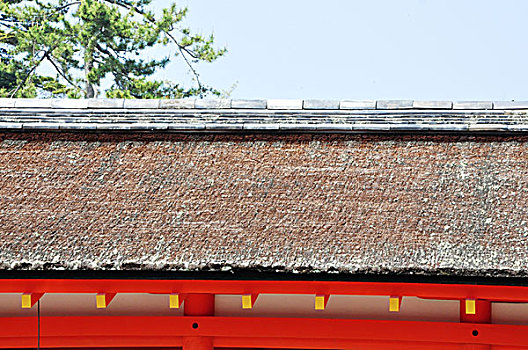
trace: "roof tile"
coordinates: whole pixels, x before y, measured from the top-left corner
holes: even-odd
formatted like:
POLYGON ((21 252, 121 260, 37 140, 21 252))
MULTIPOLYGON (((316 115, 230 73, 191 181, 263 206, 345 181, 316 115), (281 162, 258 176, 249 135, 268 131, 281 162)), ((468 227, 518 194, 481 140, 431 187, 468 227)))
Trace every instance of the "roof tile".
POLYGON ((103 109, 107 108, 111 108, 116 109, 125 107, 124 106, 124 99, 89 99, 88 102, 88 108, 103 108, 103 109))
POLYGON ((88 108, 88 99, 52 99, 51 103, 51 107, 53 108, 66 109, 83 109, 88 108))
POLYGON ((528 101, 495 101, 493 104, 493 108, 496 109, 528 109, 528 101))
POLYGON ((222 109, 231 108, 231 100, 227 99, 198 99, 195 101, 195 105, 194 107, 198 109, 222 109))
POLYGON ((52 99, 43 99, 29 98, 27 99, 15 99, 15 108, 51 108, 52 106, 52 99))
POLYGON ((7 98, 0 98, 0 108, 13 108, 15 105, 15 99, 7 98))
POLYGON ((231 103, 231 108, 250 109, 266 109, 267 107, 267 100, 232 100, 231 103))
POLYGON ((296 110, 301 110, 303 107, 303 100, 297 99, 299 100, 291 99, 271 99, 267 101, 268 109, 275 109, 296 110))
POLYGON ((195 103, 196 99, 161 99, 160 102, 160 108, 165 109, 191 109, 195 107, 195 103))
POLYGON ((411 100, 378 100, 377 103, 376 108, 379 109, 409 109, 413 108, 413 101, 411 100))
POLYGON ((135 108, 142 109, 155 109, 159 108, 160 103, 160 99, 125 99, 124 104, 124 108, 129 108, 133 109, 135 108))
POLYGON ((303 108, 306 109, 339 109, 339 101, 337 100, 316 100, 310 99, 312 100, 304 100, 303 103, 303 108))
POLYGON ((467 110, 475 109, 488 110, 493 108, 493 103, 490 101, 456 101, 458 102, 453 102, 453 109, 457 110, 469 109, 467 110))
POLYGON ((452 109, 453 103, 450 101, 414 101, 413 104, 413 108, 416 109, 452 109))
POLYGON ((376 109, 376 101, 374 100, 341 100, 340 103, 340 109, 376 109))

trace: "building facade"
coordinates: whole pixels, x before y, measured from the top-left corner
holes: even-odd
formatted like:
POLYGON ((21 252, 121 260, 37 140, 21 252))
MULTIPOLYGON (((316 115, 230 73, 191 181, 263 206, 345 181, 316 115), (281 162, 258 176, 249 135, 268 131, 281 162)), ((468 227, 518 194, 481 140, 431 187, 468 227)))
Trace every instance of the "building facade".
POLYGON ((528 292, 527 285, 528 238, 528 103, 508 102, 254 100, 0 100, 0 348, 246 348, 375 349, 398 348, 440 348, 503 349, 528 347, 524 335, 528 321, 528 292))

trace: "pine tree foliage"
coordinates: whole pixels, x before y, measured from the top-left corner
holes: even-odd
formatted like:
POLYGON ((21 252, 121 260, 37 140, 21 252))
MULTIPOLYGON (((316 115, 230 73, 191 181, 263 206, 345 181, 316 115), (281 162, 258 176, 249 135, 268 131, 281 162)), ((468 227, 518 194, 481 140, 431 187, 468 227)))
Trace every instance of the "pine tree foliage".
POLYGON ((36 0, 32 1, 14 0, 0 0, 0 97, 76 97, 173 98, 219 94, 217 90, 203 84, 195 66, 201 62, 212 62, 226 53, 226 48, 215 49, 213 35, 205 36, 194 33, 182 24, 188 8, 178 8, 174 3, 158 14, 149 9, 152 0, 36 0), (178 83, 149 79, 156 71, 165 67, 171 61, 179 58, 192 74, 196 86, 187 88, 178 83), (160 45, 174 47, 176 53, 170 56, 153 59, 145 58, 144 51, 160 45), (54 73, 49 75, 42 74, 44 64, 53 67, 54 73), (103 81, 111 81, 111 86, 102 92, 101 85, 103 81))

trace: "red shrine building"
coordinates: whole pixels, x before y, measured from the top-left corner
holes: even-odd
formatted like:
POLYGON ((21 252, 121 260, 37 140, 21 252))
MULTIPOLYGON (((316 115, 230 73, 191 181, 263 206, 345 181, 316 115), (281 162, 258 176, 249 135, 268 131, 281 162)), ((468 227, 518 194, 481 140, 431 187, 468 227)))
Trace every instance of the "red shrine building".
POLYGON ((1 99, 0 108, 0 348, 9 349, 347 349, 528 349, 528 102, 502 102, 270 100, 61 100, 1 99))

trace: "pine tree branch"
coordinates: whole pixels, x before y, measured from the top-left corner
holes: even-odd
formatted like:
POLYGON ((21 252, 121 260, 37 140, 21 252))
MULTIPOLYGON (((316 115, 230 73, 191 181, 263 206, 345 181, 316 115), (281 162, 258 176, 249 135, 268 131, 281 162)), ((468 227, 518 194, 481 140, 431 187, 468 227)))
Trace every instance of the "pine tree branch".
POLYGON ((47 58, 49 62, 53 65, 58 74, 60 74, 69 84, 78 89, 81 89, 78 85, 71 81, 67 76, 57 65, 53 60, 52 58, 48 56, 47 58))
POLYGON ((13 32, 8 32, 10 33, 2 33, 0 36, 0 42, 6 39, 8 39, 13 37, 15 36, 11 33, 13 32))
MULTIPOLYGON (((189 53, 192 56, 185 47, 181 45, 177 39, 169 32, 162 29, 163 33, 176 45, 186 64, 194 76, 197 83, 200 91, 205 90, 200 80, 199 75, 189 60, 185 55, 185 52, 189 53)), ((122 7, 129 10, 133 10, 144 17, 148 21, 153 24, 156 24, 156 21, 148 16, 145 12, 133 5, 129 3, 123 3, 118 1, 102 0, 108 3, 122 7)), ((202 95, 202 93, 199 94, 202 95)))
MULTIPOLYGON (((181 46, 178 45, 178 48, 184 60, 193 74, 195 78, 197 83, 200 90, 201 91, 203 90, 203 87, 200 81, 199 76, 199 75, 192 65, 188 59, 185 55, 181 46)), ((200 91, 200 96, 202 96, 202 91, 201 93, 200 91)))
POLYGON ((125 59, 125 57, 120 55, 118 51, 117 51, 109 45, 106 46, 112 50, 112 52, 104 48, 98 44, 96 42, 95 47, 98 52, 105 54, 110 57, 112 57, 115 59, 125 59), (113 55, 112 53, 113 51, 113 55))
POLYGON ((10 98, 13 98, 16 94, 26 83, 30 77, 34 73, 36 69, 44 60, 52 50, 51 48, 50 50, 46 51, 43 55, 30 70, 26 75, 21 83, 17 85, 17 86, 13 92, 11 93, 10 98))
POLYGON ((81 1, 75 1, 70 3, 69 3, 62 6, 56 9, 55 12, 58 12, 71 6, 78 5, 82 4, 81 3, 81 1))

